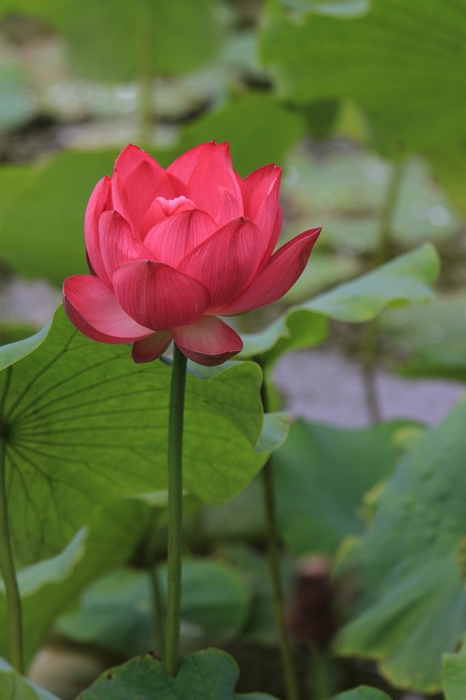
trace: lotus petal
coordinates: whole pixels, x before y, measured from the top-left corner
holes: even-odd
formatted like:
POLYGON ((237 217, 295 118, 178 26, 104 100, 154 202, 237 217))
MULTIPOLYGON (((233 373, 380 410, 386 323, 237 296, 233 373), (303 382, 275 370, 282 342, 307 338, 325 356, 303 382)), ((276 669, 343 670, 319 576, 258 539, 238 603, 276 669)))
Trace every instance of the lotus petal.
POLYGON ((214 314, 230 300, 235 298, 249 283, 253 278, 262 255, 262 248, 260 244, 261 233, 252 221, 241 217, 229 222, 204 242, 189 253, 179 265, 177 269, 200 281, 209 290, 211 302, 207 313, 214 314))
POLYGON ((276 166, 273 164, 268 164, 257 169, 248 175, 244 180, 244 185, 248 193, 251 193, 257 186, 267 174, 269 174, 276 166))
POLYGON ((151 361, 159 357, 167 348, 172 340, 172 332, 167 330, 168 331, 160 331, 153 333, 145 338, 134 342, 132 348, 132 357, 135 363, 143 363, 151 361))
POLYGON ((175 196, 175 190, 171 180, 164 169, 148 154, 134 146, 130 145, 121 153, 116 162, 112 183, 112 194, 115 209, 127 219, 131 226, 135 237, 140 237, 141 224, 146 213, 154 199, 159 196, 172 200, 175 196))
POLYGON ((101 215, 99 227, 101 255, 107 274, 111 278, 115 268, 127 262, 138 260, 158 260, 152 253, 143 243, 132 236, 131 228, 127 221, 116 211, 108 211, 101 215))
POLYGON ((229 222, 243 215, 244 208, 242 204, 230 191, 223 187, 219 187, 217 209, 214 218, 218 226, 219 227, 223 226, 229 222))
POLYGON ((197 209, 179 213, 164 220, 151 229, 144 239, 144 245, 151 250, 154 256, 159 260, 164 262, 176 268, 186 255, 218 230, 218 226, 212 218, 205 212, 197 209))
POLYGON ((174 341, 186 357, 199 364, 207 366, 215 366, 224 362, 240 352, 243 347, 243 343, 239 335, 229 326, 221 320, 214 316, 204 316, 193 324, 175 328, 172 330, 174 341))
POLYGON ((66 279, 63 286, 63 302, 65 310, 72 323, 86 336, 99 342, 115 344, 135 341, 145 337, 153 332, 150 328, 143 327, 130 317, 120 306, 114 294, 97 278, 90 275, 76 275, 66 279))
POLYGON ((196 206, 214 217, 217 210, 219 197, 219 187, 224 187, 242 204, 241 192, 232 166, 230 152, 228 143, 223 143, 213 149, 201 160, 192 173, 187 186, 186 196, 195 202, 196 206))
POLYGON ((265 268, 235 299, 225 305, 221 310, 221 314, 236 314, 246 312, 272 303, 280 298, 292 287, 303 271, 307 263, 313 247, 320 233, 321 228, 316 228, 305 232, 296 237, 283 246, 274 254, 265 268))
POLYGON ((180 184, 186 187, 194 170, 204 157, 214 149, 217 145, 215 141, 211 141, 199 145, 185 152, 169 165, 166 171, 175 181, 179 187, 180 184))
POLYGON ((98 277, 111 289, 112 287, 111 281, 106 272, 105 266, 102 260, 100 248, 99 233, 99 223, 100 217, 105 210, 112 209, 111 188, 111 180, 109 176, 106 176, 98 182, 93 191, 90 198, 85 212, 84 231, 87 258, 90 271, 98 277))
POLYGON ((210 302, 209 292, 200 282, 161 262, 145 261, 124 263, 113 272, 113 279, 115 294, 121 307, 142 326, 158 331, 167 330, 177 326, 193 323, 203 315, 210 302))
POLYGON ((183 211, 188 211, 195 208, 194 203, 190 200, 183 196, 179 196, 173 200, 167 200, 159 196, 153 201, 144 217, 141 226, 141 239, 143 240, 151 228, 162 221, 164 221, 167 217, 183 211))

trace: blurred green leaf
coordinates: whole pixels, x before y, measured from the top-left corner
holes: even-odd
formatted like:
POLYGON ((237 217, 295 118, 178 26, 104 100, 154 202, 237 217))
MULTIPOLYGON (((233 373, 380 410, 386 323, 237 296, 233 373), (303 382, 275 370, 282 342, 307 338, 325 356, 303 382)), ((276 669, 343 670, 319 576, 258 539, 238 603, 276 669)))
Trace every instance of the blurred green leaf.
POLYGON ((432 166, 433 174, 446 190, 453 204, 458 210, 464 219, 466 216, 466 145, 464 141, 452 144, 442 144, 427 150, 426 154, 432 166))
POLYGON ((377 316, 384 308, 425 301, 433 298, 433 292, 429 285, 433 284, 439 272, 439 258, 433 246, 427 244, 388 263, 348 283, 340 285, 331 291, 320 295, 301 305, 292 307, 265 330, 255 334, 243 334, 244 347, 241 357, 248 357, 261 354, 268 369, 281 355, 292 350, 305 347, 311 347, 325 340, 328 332, 327 317, 350 323, 359 323, 371 320, 377 316))
POLYGON ((331 16, 346 18, 358 17, 365 14, 370 10, 371 4, 371 0, 282 0, 285 7, 290 9, 298 18, 309 13, 313 13, 331 16))
POLYGON ((322 291, 322 290, 345 281, 356 276, 360 269, 360 264, 354 257, 333 255, 315 252, 311 257, 304 271, 301 276, 295 284, 283 298, 286 303, 298 303, 307 299, 312 295, 322 291))
MULTIPOLYGON (((253 594, 252 609, 241 639, 244 644, 258 644, 264 646, 277 646, 278 642, 273 596, 270 581, 269 565, 266 554, 260 552, 253 548, 242 543, 226 545, 220 548, 220 554, 226 557, 241 572, 253 594)), ((285 601, 288 605, 294 593, 296 564, 294 560, 284 553, 281 559, 282 577, 285 601)))
MULTIPOLYGON (((13 322, 11 323, 0 323, 0 358, 5 357, 6 359, 6 354, 2 346, 9 345, 19 342, 28 338, 35 334, 36 329, 31 326, 20 322, 20 323, 13 322)), ((0 360, 0 367, 1 365, 1 358, 0 360)))
POLYGON ((182 662, 177 677, 173 679, 167 675, 163 663, 150 655, 134 659, 121 666, 104 673, 90 688, 82 693, 77 700, 135 700, 152 700, 156 697, 165 697, 175 700, 244 700, 274 700, 271 696, 261 693, 255 693, 244 695, 235 694, 234 690, 238 676, 238 668, 233 659, 224 652, 214 648, 188 655, 182 662))
POLYGON ((339 694, 332 699, 335 700, 390 700, 390 696, 383 692, 375 688, 367 686, 360 686, 361 687, 339 694))
MULTIPOLYGON (((91 518, 88 527, 82 529, 59 555, 18 570, 18 580, 22 599, 25 659, 27 664, 45 640, 57 617, 76 602, 81 591, 93 580, 125 562, 133 553, 148 526, 150 510, 148 506, 130 499, 119 499, 96 511, 91 518)), ((8 635, 7 608, 3 585, 0 589, 0 650, 2 654, 8 655, 8 635)))
POLYGON ((154 74, 176 73, 192 71, 211 57, 218 44, 219 30, 214 11, 214 0, 198 0, 194 3, 167 3, 162 0, 143 0, 134 3, 123 0, 42 0, 0 0, 0 14, 18 12, 40 17, 65 35, 71 67, 83 77, 104 81, 128 80, 137 77, 141 59, 141 43, 148 34, 150 55, 143 57, 151 62, 154 74))
POLYGON ((268 94, 250 94, 235 100, 210 113, 185 129, 178 146, 180 153, 198 144, 211 140, 230 142, 234 168, 243 177, 267 163, 283 164, 285 152, 298 141, 305 131, 304 118, 299 114, 289 110, 278 102, 274 97, 268 94))
POLYGON ((359 430, 343 430, 297 420, 292 426, 288 440, 275 454, 273 463, 280 532, 286 543, 293 553, 300 555, 312 552, 326 552, 333 554, 345 536, 359 535, 364 531, 363 510, 363 495, 391 474, 400 455, 393 438, 401 424, 394 422, 359 430))
POLYGON ((264 416, 264 423, 262 432, 256 447, 257 453, 269 453, 281 447, 286 440, 288 436, 290 425, 290 417, 288 413, 284 412, 277 412, 275 413, 269 413, 264 416))
MULTIPOLYGON (((121 569, 102 578, 86 590, 78 610, 61 618, 58 623, 58 630, 71 640, 100 646, 128 658, 146 652, 154 647, 152 607, 152 590, 147 572, 128 569, 121 569)), ((236 569, 223 563, 199 559, 188 559, 183 562, 183 572, 181 641, 182 653, 198 650, 214 644, 223 645, 231 641, 239 635, 247 620, 250 606, 250 593, 244 579, 236 569)), ((166 566, 159 566, 157 570, 162 599, 166 602, 166 566)))
POLYGON ((19 165, 2 165, 0 167, 0 208, 3 208, 8 200, 13 196, 17 194, 17 192, 26 187, 33 176, 33 171, 29 166, 19 165))
POLYGON ((443 691, 445 695, 445 700, 463 700, 464 694, 464 690, 466 686, 466 651, 464 647, 456 654, 445 654, 443 657, 443 691))
POLYGON ((337 320, 353 323, 371 320, 387 307, 402 306, 407 304, 424 302, 433 298, 434 294, 431 288, 439 274, 440 260, 433 246, 427 244, 419 248, 395 259, 364 275, 329 292, 316 297, 306 304, 306 308, 319 312, 337 320))
MULTIPOLYGON (((86 523, 93 506, 116 495, 166 489, 166 454, 170 369, 161 362, 139 365, 132 363, 129 347, 105 345, 91 341, 75 330, 60 307, 48 334, 41 345, 0 374, 0 393, 3 403, 3 428, 7 436, 6 469, 9 491, 12 534, 18 551, 24 563, 52 555, 63 548, 80 527, 86 523)), ((235 363, 207 382, 188 375, 184 435, 184 481, 186 490, 205 501, 218 504, 230 499, 249 483, 267 458, 267 453, 258 454, 255 449, 263 429, 263 414, 259 391, 263 375, 255 363, 235 363)))
MULTIPOLYGON (((112 173, 114 163, 119 151, 115 150, 88 152, 64 152, 37 166, 29 168, 30 177, 25 176, 24 185, 13 193, 5 204, 1 213, 0 256, 18 272, 26 276, 45 277, 54 284, 61 286, 64 278, 70 275, 87 272, 83 231, 84 212, 93 188, 104 175, 112 173)), ((152 151, 153 155, 166 167, 173 156, 162 151, 152 151)))
POLYGON ((263 501, 263 490, 260 476, 258 476, 242 491, 233 499, 220 506, 205 505, 202 510, 202 535, 205 542, 214 547, 223 541, 244 539, 251 541, 262 541, 265 536, 265 515, 263 501))
POLYGON ((465 134, 466 99, 463 88, 463 78, 466 68, 465 56, 462 48, 466 39, 463 2, 446 3, 442 0, 416 1, 408 5, 402 0, 374 0, 371 11, 358 19, 309 15, 301 23, 288 15, 279 0, 269 0, 262 24, 261 48, 263 62, 272 69, 282 97, 300 104, 318 100, 352 98, 364 109, 370 118, 374 142, 385 152, 391 153, 408 148, 417 149, 443 141, 450 142, 465 134))
MULTIPOLYGON (((393 169, 388 161, 367 152, 359 151, 330 153, 325 158, 318 158, 301 148, 290 155, 283 183, 283 193, 292 211, 298 212, 293 221, 290 234, 297 234, 311 225, 324 227, 318 244, 334 247, 341 253, 357 254, 374 252, 378 248, 380 235, 380 218, 393 169)), ((444 192, 434 180, 427 162, 420 158, 411 158, 404 163, 399 194, 396 204, 391 233, 393 239, 403 248, 409 248, 427 241, 441 241, 461 232, 462 223, 454 213, 444 192)), ((312 261, 318 250, 310 257, 312 261)))
POLYGON ((357 600, 348 623, 340 633, 336 643, 337 652, 344 655, 368 657, 379 661, 382 672, 394 685, 427 693, 438 692, 441 687, 441 653, 456 649, 466 630, 466 592, 464 584, 464 552, 466 520, 464 505, 466 497, 466 458, 465 441, 466 401, 461 401, 441 425, 423 434, 403 460, 376 503, 375 519, 370 530, 347 553, 339 567, 339 577, 346 576, 346 581, 357 600))
POLYGON ((466 381, 466 295, 463 291, 453 294, 440 295, 426 307, 422 306, 390 310, 380 318, 379 325, 383 347, 389 353, 391 358, 395 358, 396 366, 405 376, 420 377, 441 377, 466 381))
POLYGON ((109 152, 79 153, 63 153, 38 167, 30 168, 33 175, 29 181, 29 185, 16 196, 12 196, 2 211, 0 254, 16 271, 26 276, 45 277, 58 286, 70 275, 87 271, 83 232, 84 211, 93 188, 103 175, 112 172, 114 160, 118 154, 117 150, 109 152))
POLYGON ((305 119, 307 132, 319 140, 323 140, 329 137, 338 117, 340 109, 340 103, 335 100, 326 100, 318 102, 314 102, 299 108, 305 119))
POLYGON ((38 346, 42 344, 44 340, 47 336, 50 330, 50 324, 49 324, 35 334, 22 340, 16 341, 0 347, 0 370, 2 370, 17 362, 28 355, 35 350, 38 346))
POLYGON ((0 658, 0 691, 2 700, 60 700, 54 695, 36 685, 15 671, 5 660, 0 658))

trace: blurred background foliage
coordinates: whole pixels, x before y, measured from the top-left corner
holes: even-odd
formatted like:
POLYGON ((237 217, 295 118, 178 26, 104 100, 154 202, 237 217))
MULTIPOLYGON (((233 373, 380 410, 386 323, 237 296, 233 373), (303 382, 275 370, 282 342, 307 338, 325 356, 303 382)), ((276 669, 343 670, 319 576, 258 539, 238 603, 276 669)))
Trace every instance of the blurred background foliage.
MULTIPOLYGON (((234 165, 242 176, 269 161, 283 165, 284 240, 314 225, 325 230, 301 279, 280 305, 240 320, 242 330, 251 335, 272 320, 288 324, 289 338, 265 349, 269 369, 283 351, 322 343, 327 337, 324 315, 332 318, 328 343, 337 343, 361 362, 374 424, 380 416, 372 378, 380 363, 408 375, 466 380, 466 0, 133 0, 0 0, 0 264, 3 283, 13 275, 44 279, 59 289, 65 276, 86 271, 82 233, 83 212, 92 187, 104 173, 110 173, 117 152, 130 141, 143 146, 165 166, 185 149, 207 140, 230 141, 234 165), (299 307, 310 297, 368 271, 426 242, 435 242, 443 262, 437 297, 430 305, 401 307, 401 302, 429 296, 409 291, 409 279, 378 320, 362 327, 368 298, 383 286, 382 278, 342 292, 349 310, 346 316, 328 310, 329 301, 299 307)), ((355 432, 297 421, 276 458, 277 493, 281 532, 289 554, 285 567, 292 627, 303 684, 317 700, 362 681, 383 689, 397 700, 403 688, 430 694, 441 691, 441 653, 448 651, 449 700, 457 700, 454 672, 464 669, 464 658, 453 654, 466 630, 464 579, 465 480, 464 407, 459 407, 436 432, 398 420, 355 432), (349 660, 332 658, 330 644, 339 628, 334 649, 349 660), (433 546, 436 531, 445 547, 433 546), (336 557, 336 579, 329 577, 336 557)), ((189 559, 186 566, 183 642, 187 651, 211 644, 228 646, 243 667, 238 692, 261 689, 281 696, 280 674, 258 670, 277 666, 270 590, 265 578, 264 527, 258 483, 254 482, 227 506, 195 508, 186 524, 189 559)), ((104 565, 72 542, 62 556, 47 561, 42 585, 28 591, 36 651, 46 638, 58 648, 87 654, 78 674, 96 674, 100 661, 121 661, 157 642, 150 637, 150 605, 143 553, 135 547, 147 525, 142 504, 126 547, 109 541, 104 565), (55 614, 42 602, 51 592, 65 602, 51 638, 46 633, 55 614), (77 566, 82 573, 78 589, 69 580, 77 566), (89 583, 78 608, 67 610, 89 583)), ((425 285, 434 282, 436 262, 423 254, 411 264, 425 285)), ((3 323, 0 329, 2 343, 24 337, 31 329, 3 323)), ((88 547, 108 525, 106 513, 89 524, 88 547)), ((67 673, 51 688, 62 697, 74 697, 67 673)), ((158 558, 164 553, 163 507, 160 532, 152 544, 158 558)), ((34 670, 43 681, 46 665, 42 655, 34 670)))

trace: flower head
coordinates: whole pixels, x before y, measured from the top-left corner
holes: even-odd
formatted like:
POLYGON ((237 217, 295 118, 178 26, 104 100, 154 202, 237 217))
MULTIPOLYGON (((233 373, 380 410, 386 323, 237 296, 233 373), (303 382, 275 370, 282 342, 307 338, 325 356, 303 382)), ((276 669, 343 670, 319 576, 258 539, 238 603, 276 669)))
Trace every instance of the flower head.
POLYGON ((133 360, 145 363, 161 355, 173 339, 187 357, 203 365, 218 365, 241 351, 243 343, 237 333, 217 316, 242 313, 274 302, 286 293, 303 271, 321 229, 309 230, 294 238, 274 253, 282 222, 279 194, 281 168, 271 165, 259 168, 243 180, 233 169, 228 144, 209 142, 188 150, 164 170, 150 155, 130 144, 117 158, 112 177, 105 176, 96 186, 90 198, 85 215, 85 239, 90 275, 76 275, 65 280, 63 291, 64 307, 72 323, 89 338, 106 343, 133 343, 133 360))

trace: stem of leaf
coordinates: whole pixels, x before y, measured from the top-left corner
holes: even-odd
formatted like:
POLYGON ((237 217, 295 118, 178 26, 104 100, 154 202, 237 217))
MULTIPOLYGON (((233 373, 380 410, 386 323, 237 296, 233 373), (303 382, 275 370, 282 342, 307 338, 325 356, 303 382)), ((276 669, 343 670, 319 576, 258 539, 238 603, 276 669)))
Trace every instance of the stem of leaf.
POLYGON ((139 19, 138 34, 139 66, 139 138, 142 145, 150 144, 154 117, 153 96, 153 73, 152 69, 153 57, 153 46, 152 17, 150 4, 150 0, 139 0, 139 19))
MULTIPOLYGON (((264 504, 265 508, 268 545, 269 572, 272 591, 276 626, 286 689, 287 700, 299 700, 299 692, 296 671, 293 657, 290 647, 286 619, 280 549, 279 543, 280 541, 277 518, 272 457, 269 457, 262 471, 264 504)), ((269 403, 265 376, 265 372, 261 390, 261 396, 265 414, 269 408, 269 403)), ((255 358, 260 365, 264 371, 260 358, 255 358)))
MULTIPOLYGON (((6 492, 6 439, 0 433, 0 566, 4 582, 8 613, 10 663, 19 673, 24 674, 23 649, 22 612, 21 601, 14 563, 9 527, 6 492)), ((0 421, 0 432, 2 427, 0 421)))
POLYGON ((145 561, 147 570, 150 578, 152 594, 152 608, 153 628, 156 647, 156 651, 163 657, 165 643, 165 637, 164 633, 165 617, 164 605, 160 588, 156 562, 154 560, 154 541, 157 531, 157 525, 160 512, 158 508, 154 508, 152 512, 146 538, 145 547, 145 561))
POLYGON ((318 700, 330 700, 334 693, 333 680, 335 670, 331 658, 330 654, 326 649, 321 649, 315 645, 311 645, 310 650, 311 660, 312 658, 311 669, 312 673, 311 682, 312 697, 318 700))
MULTIPOLYGON (((379 243, 373 259, 374 269, 388 260, 390 239, 392 234, 393 222, 405 167, 405 160, 401 159, 394 163, 392 172, 382 207, 379 226, 379 243)), ((373 424, 381 421, 381 412, 375 382, 375 371, 377 360, 377 329, 375 321, 365 325, 362 343, 361 361, 365 396, 370 419, 373 424)))
POLYGON ((168 440, 168 549, 167 620, 165 658, 165 664, 168 675, 175 677, 177 673, 179 664, 179 652, 181 597, 182 548, 182 531, 183 509, 182 496, 183 492, 182 473, 182 451, 184 407, 186 376, 186 358, 175 344, 174 346, 171 385, 168 440))

